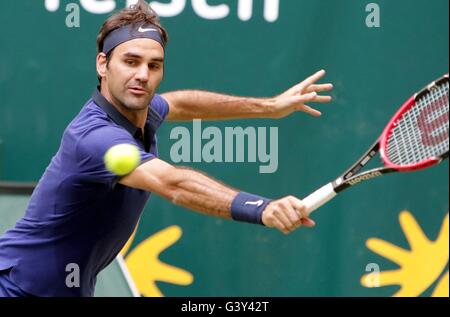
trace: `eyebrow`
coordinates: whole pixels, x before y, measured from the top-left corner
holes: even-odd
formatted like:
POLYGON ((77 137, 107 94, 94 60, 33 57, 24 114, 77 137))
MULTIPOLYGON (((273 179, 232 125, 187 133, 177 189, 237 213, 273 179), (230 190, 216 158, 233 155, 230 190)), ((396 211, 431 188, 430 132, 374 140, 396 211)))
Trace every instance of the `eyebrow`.
MULTIPOLYGON (((124 54, 123 53, 123 57, 133 58, 142 59, 143 59, 142 55, 136 54, 137 53, 128 52, 124 54)), ((164 62, 164 58, 162 57, 155 57, 150 59, 152 60, 150 61, 155 62, 164 62)))

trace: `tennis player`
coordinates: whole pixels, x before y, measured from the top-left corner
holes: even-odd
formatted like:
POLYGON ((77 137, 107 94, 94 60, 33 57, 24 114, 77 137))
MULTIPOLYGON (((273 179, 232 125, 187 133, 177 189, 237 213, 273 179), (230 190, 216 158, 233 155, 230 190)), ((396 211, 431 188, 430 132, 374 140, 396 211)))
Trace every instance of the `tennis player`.
POLYGON ((210 215, 273 227, 287 234, 302 225, 310 227, 315 223, 305 214, 301 199, 291 196, 275 200, 234 189, 196 170, 174 166, 158 158, 156 131, 164 120, 263 118, 282 118, 299 110, 318 117, 320 112, 307 106, 305 102, 329 102, 331 97, 317 94, 332 89, 332 84, 315 84, 326 72, 321 71, 276 97, 264 99, 237 97, 202 91, 177 91, 160 95, 156 92, 163 78, 167 32, 161 25, 158 17, 145 2, 141 0, 134 6, 124 9, 106 20, 97 37, 98 52, 96 66, 100 84, 78 114, 64 131, 59 149, 44 173, 33 193, 24 217, 0 238, 0 296, 93 296, 97 274, 111 263, 132 234, 151 193, 155 193, 178 205, 210 215), (142 162, 134 171, 123 177, 112 174, 104 167, 103 156, 110 147, 123 143, 134 144, 139 148, 142 162), (79 266, 79 285, 67 284, 68 264, 79 266))

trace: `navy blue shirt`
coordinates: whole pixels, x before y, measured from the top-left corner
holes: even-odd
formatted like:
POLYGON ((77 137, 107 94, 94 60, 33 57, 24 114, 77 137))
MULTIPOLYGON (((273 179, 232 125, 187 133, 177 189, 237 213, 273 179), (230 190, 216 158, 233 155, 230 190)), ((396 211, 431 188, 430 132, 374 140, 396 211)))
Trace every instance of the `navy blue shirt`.
POLYGON ((113 145, 124 143, 135 144, 140 150, 141 164, 158 156, 157 149, 156 129, 161 125, 168 112, 168 104, 161 96, 155 95, 151 102, 144 134, 113 107, 96 89, 93 96, 64 131, 60 148, 45 171, 32 195, 24 217, 19 220, 13 228, 0 237, 0 270, 12 268, 10 276, 11 280, 27 293, 39 296, 93 296, 97 274, 113 261, 132 233, 150 195, 149 192, 131 188, 117 183, 119 177, 106 170, 103 160, 104 153, 113 145), (71 263, 78 265, 80 272, 80 287, 67 287, 66 278, 75 271, 68 269, 71 263))

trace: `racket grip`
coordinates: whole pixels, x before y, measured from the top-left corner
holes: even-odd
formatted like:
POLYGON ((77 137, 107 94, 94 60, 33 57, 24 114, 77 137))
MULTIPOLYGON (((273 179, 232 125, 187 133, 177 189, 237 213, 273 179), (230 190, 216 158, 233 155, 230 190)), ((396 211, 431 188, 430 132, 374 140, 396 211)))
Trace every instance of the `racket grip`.
POLYGON ((306 208, 306 212, 309 214, 320 207, 333 198, 337 195, 332 184, 333 183, 328 183, 328 184, 322 187, 311 194, 302 200, 303 205, 304 204, 306 208))

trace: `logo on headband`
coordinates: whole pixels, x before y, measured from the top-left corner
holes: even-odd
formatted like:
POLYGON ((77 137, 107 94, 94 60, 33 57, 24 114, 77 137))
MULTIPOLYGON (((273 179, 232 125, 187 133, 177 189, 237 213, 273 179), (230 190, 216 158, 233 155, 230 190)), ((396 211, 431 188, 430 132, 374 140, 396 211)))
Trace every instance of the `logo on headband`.
POLYGON ((147 32, 154 31, 158 32, 158 30, 154 28, 143 28, 141 25, 138 30, 138 32, 143 33, 147 32))

